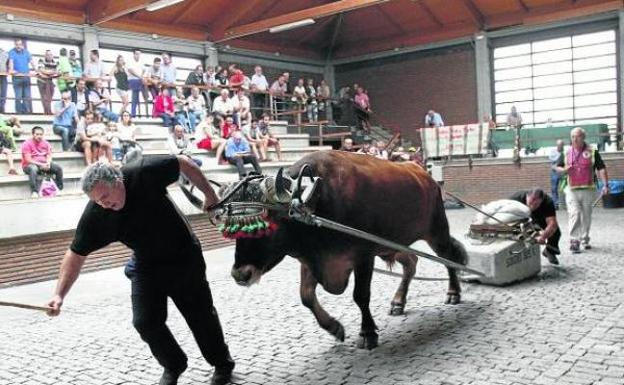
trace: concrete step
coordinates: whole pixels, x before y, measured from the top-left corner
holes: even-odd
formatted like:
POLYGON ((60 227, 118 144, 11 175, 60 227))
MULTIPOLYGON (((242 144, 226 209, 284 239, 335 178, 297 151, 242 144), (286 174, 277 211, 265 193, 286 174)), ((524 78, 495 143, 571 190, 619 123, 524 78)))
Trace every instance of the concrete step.
MULTIPOLYGON (((143 148, 147 150, 163 150, 167 148, 167 135, 141 134, 136 136, 136 139, 143 148)), ((51 144, 54 153, 62 153, 62 146, 61 137, 53 134, 43 137, 51 144)), ((18 148, 16 152, 15 156, 20 156, 21 151, 20 150, 22 143, 31 136, 21 136, 15 140, 18 148)))
MULTIPOLYGON (((136 130, 136 135, 168 135, 169 131, 168 127, 163 127, 160 119, 151 120, 146 120, 140 123, 135 122, 136 130)), ((55 135, 52 128, 52 121, 38 123, 34 122, 21 122, 21 127, 24 133, 20 136, 30 137, 31 130, 35 126, 41 126, 44 130, 44 134, 47 136, 55 135)))

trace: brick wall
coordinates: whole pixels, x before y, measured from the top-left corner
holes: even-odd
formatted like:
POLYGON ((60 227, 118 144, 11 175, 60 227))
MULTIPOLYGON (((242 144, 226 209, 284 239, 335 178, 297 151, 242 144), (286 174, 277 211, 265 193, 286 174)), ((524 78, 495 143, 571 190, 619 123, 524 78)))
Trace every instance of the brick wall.
POLYGON ((335 70, 336 85, 338 89, 343 86, 357 83, 365 87, 368 91, 373 109, 382 123, 394 128, 399 128, 405 137, 415 138, 415 127, 420 127, 428 110, 433 109, 441 113, 446 124, 463 124, 478 121, 477 102, 475 57, 473 48, 467 44, 443 49, 406 54, 393 57, 337 66, 335 70))
MULTIPOLYGON (((443 166, 444 188, 450 192, 455 193, 460 197, 470 203, 481 204, 506 197, 519 190, 539 187, 550 193, 549 161, 544 157, 537 157, 523 160, 519 168, 508 159, 499 160, 493 159, 486 159, 474 161, 471 169, 466 161, 456 161, 443 166)), ((624 179, 624 153, 603 154, 610 179, 624 179)))

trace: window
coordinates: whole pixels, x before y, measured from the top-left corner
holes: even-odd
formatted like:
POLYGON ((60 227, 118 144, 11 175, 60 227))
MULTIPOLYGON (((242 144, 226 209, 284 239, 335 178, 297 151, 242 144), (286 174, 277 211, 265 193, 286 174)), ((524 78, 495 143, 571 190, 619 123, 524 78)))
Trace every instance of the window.
POLYGON ((581 34, 502 47, 494 49, 493 56, 495 108, 497 120, 502 123, 513 105, 521 113, 525 126, 532 127, 544 126, 548 122, 555 124, 605 123, 612 127, 616 126, 618 110, 617 86, 616 35, 614 30, 581 34))

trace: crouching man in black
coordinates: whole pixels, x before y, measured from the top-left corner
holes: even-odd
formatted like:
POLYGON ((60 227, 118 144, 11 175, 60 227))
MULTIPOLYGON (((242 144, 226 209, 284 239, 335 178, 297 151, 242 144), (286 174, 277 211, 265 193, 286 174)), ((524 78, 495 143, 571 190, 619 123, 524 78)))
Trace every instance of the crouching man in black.
POLYGON ((203 174, 190 160, 182 156, 144 157, 119 169, 107 163, 98 162, 88 167, 82 179, 82 189, 90 199, 78 224, 74 239, 62 260, 55 294, 49 302, 49 315, 58 315, 65 297, 78 277, 87 255, 118 240, 134 251, 124 271, 131 281, 131 295, 134 326, 164 370, 159 385, 174 385, 187 367, 187 358, 166 325, 167 311, 167 297, 171 298, 189 326, 204 357, 215 369, 211 384, 229 383, 235 363, 230 356, 205 274, 205 267, 200 242, 167 193, 167 186, 175 182, 182 172, 205 196, 204 209, 217 202, 217 197, 203 174))
POLYGON ((531 211, 531 220, 538 225, 542 230, 536 239, 537 243, 547 245, 542 254, 552 264, 559 265, 556 255, 560 254, 559 246, 559 242, 561 235, 556 217, 556 209, 553 201, 542 189, 535 189, 527 191, 518 191, 509 198, 527 205, 531 211))

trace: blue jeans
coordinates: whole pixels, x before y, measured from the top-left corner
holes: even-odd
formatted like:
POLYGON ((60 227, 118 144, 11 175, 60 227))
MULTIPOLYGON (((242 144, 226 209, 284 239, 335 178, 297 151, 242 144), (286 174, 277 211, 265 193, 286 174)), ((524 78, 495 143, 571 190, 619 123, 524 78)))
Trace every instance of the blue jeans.
POLYGON ((37 175, 44 173, 50 174, 53 178, 59 190, 63 190, 63 171, 61 167, 57 164, 55 162, 51 162, 50 169, 46 171, 43 170, 38 166, 34 164, 30 164, 24 167, 23 166, 23 171, 29 178, 29 183, 31 192, 38 192, 37 179, 37 175))
POLYGON ((559 182, 561 178, 561 175, 555 172, 551 172, 550 179, 551 177, 551 193, 554 205, 557 207, 559 206, 559 192, 558 188, 559 182))
POLYGON ((172 128, 176 121, 176 117, 172 117, 166 113, 164 113, 159 116, 163 121, 163 126, 172 128))
POLYGON ((0 75, 0 113, 5 113, 5 107, 7 92, 8 84, 8 80, 6 75, 0 75))
POLYGON ((135 118, 138 108, 140 111, 140 94, 144 92, 144 87, 141 79, 129 79, 129 87, 131 91, 131 116, 135 118))
POLYGON ((14 76, 12 80, 13 81, 13 85, 15 97, 15 110, 17 114, 23 114, 32 113, 31 86, 31 82, 29 77, 14 76))
POLYGON ((191 112, 177 112, 176 115, 177 123, 181 125, 185 128, 185 132, 190 133, 195 133, 195 128, 197 124, 197 119, 195 114, 191 112))
POLYGON ((70 126, 54 125, 53 130, 54 134, 61 136, 62 140, 62 147, 63 151, 69 151, 74 140, 76 135, 74 127, 70 126))
POLYGON ((115 113, 111 111, 106 108, 98 108, 97 110, 100 112, 103 117, 110 121, 117 122, 119 118, 119 116, 115 113))

